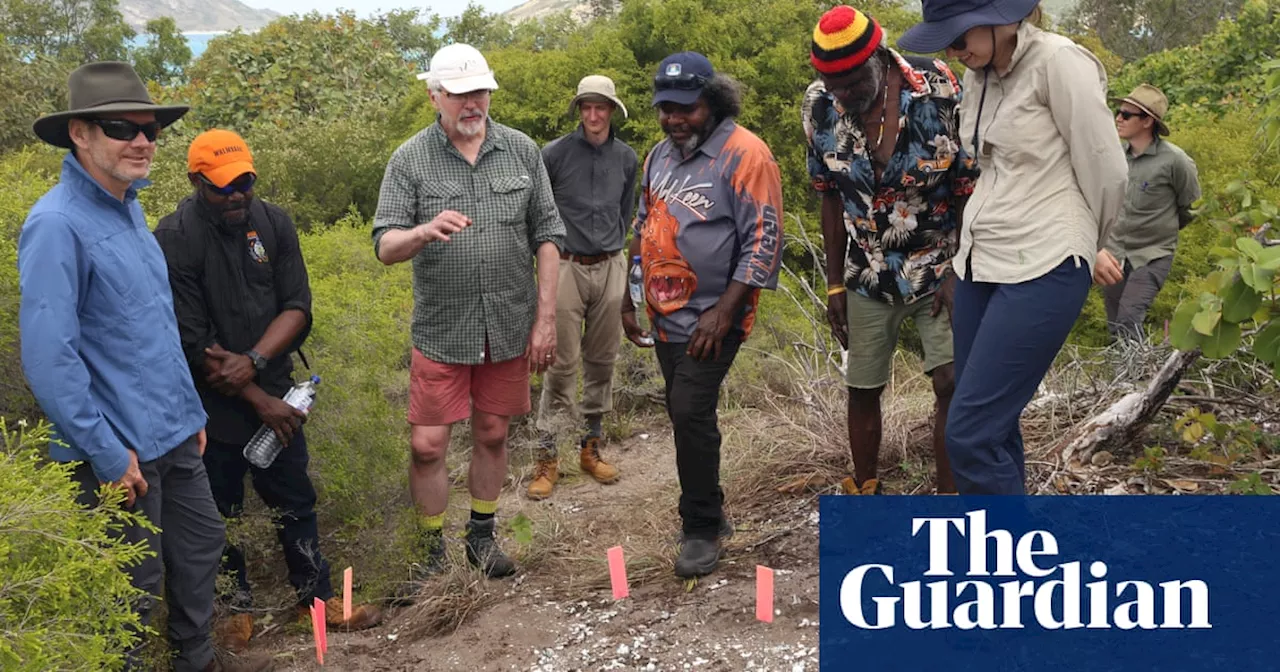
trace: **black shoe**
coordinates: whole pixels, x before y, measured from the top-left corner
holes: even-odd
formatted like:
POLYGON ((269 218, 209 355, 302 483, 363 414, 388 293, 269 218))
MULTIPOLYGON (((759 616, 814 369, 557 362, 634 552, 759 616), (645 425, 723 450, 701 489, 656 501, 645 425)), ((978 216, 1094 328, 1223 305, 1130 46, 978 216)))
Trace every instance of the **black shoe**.
POLYGON ((392 603, 396 606, 405 606, 413 603, 413 599, 421 590, 425 582, 444 571, 446 561, 443 531, 426 532, 425 543, 426 555, 422 562, 410 563, 408 571, 408 580, 398 585, 392 598, 392 603))
POLYGON ((517 571, 514 562, 503 553, 496 542, 494 535, 496 520, 491 518, 483 521, 470 520, 467 524, 466 541, 467 560, 474 566, 482 569, 489 578, 502 578, 512 575, 517 571))
POLYGON ((717 568, 720 555, 720 539, 711 539, 689 538, 685 537, 681 551, 675 562, 675 576, 685 579, 693 578, 710 574, 717 568))

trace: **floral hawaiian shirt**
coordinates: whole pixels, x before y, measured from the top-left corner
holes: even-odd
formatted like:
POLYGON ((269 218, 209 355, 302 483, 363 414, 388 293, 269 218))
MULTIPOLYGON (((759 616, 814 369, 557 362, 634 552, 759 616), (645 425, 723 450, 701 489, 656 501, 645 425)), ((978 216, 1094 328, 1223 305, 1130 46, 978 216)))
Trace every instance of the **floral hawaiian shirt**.
POLYGON ((838 189, 844 203, 844 223, 849 235, 844 276, 847 289, 893 305, 909 304, 935 292, 956 250, 956 217, 953 199, 970 195, 979 172, 976 163, 961 146, 958 134, 958 105, 961 95, 959 82, 943 61, 921 58, 905 58, 890 50, 907 83, 901 90, 898 140, 893 153, 877 185, 866 139, 857 115, 846 113, 818 79, 807 88, 802 105, 802 119, 808 143, 808 166, 816 190, 838 189))

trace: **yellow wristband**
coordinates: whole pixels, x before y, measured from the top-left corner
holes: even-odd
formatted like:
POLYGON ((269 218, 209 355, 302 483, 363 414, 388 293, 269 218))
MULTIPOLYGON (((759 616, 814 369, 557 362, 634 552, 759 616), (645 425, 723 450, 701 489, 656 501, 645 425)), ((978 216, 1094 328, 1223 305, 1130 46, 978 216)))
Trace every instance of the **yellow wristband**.
POLYGON ((828 288, 827 293, 829 297, 834 296, 838 294, 846 292, 846 287, 842 285, 837 286, 833 286, 828 288))

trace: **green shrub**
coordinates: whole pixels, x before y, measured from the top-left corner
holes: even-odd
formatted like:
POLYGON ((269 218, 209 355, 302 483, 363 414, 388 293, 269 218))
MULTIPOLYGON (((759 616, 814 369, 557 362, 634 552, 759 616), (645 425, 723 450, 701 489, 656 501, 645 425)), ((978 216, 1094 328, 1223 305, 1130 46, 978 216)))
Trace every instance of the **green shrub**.
POLYGON ((101 507, 85 510, 75 502, 80 488, 70 478, 72 466, 42 460, 51 431, 45 422, 30 426, 20 420, 14 428, 0 417, 0 481, 6 485, 0 492, 0 632, 0 670, 106 670, 122 668, 122 653, 135 646, 139 620, 128 606, 143 594, 131 585, 124 568, 138 563, 150 553, 144 543, 126 544, 111 537, 124 524, 145 522, 119 509, 122 494, 113 490, 101 507))

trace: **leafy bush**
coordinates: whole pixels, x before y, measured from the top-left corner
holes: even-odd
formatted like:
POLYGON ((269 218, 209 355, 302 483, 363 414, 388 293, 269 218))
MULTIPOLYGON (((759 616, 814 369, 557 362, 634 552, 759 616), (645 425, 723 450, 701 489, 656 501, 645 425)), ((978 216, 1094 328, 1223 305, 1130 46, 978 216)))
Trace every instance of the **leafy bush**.
POLYGON ((14 428, 0 417, 0 481, 6 485, 0 493, 0 603, 0 668, 7 670, 109 670, 122 668, 122 653, 134 647, 140 623, 129 606, 143 594, 131 585, 124 568, 138 563, 150 553, 142 542, 127 545, 111 536, 124 524, 147 524, 118 507, 123 496, 118 490, 106 495, 104 505, 86 511, 75 502, 80 488, 70 478, 73 466, 41 460, 50 438, 50 427, 42 422, 32 427, 21 421, 14 428))

